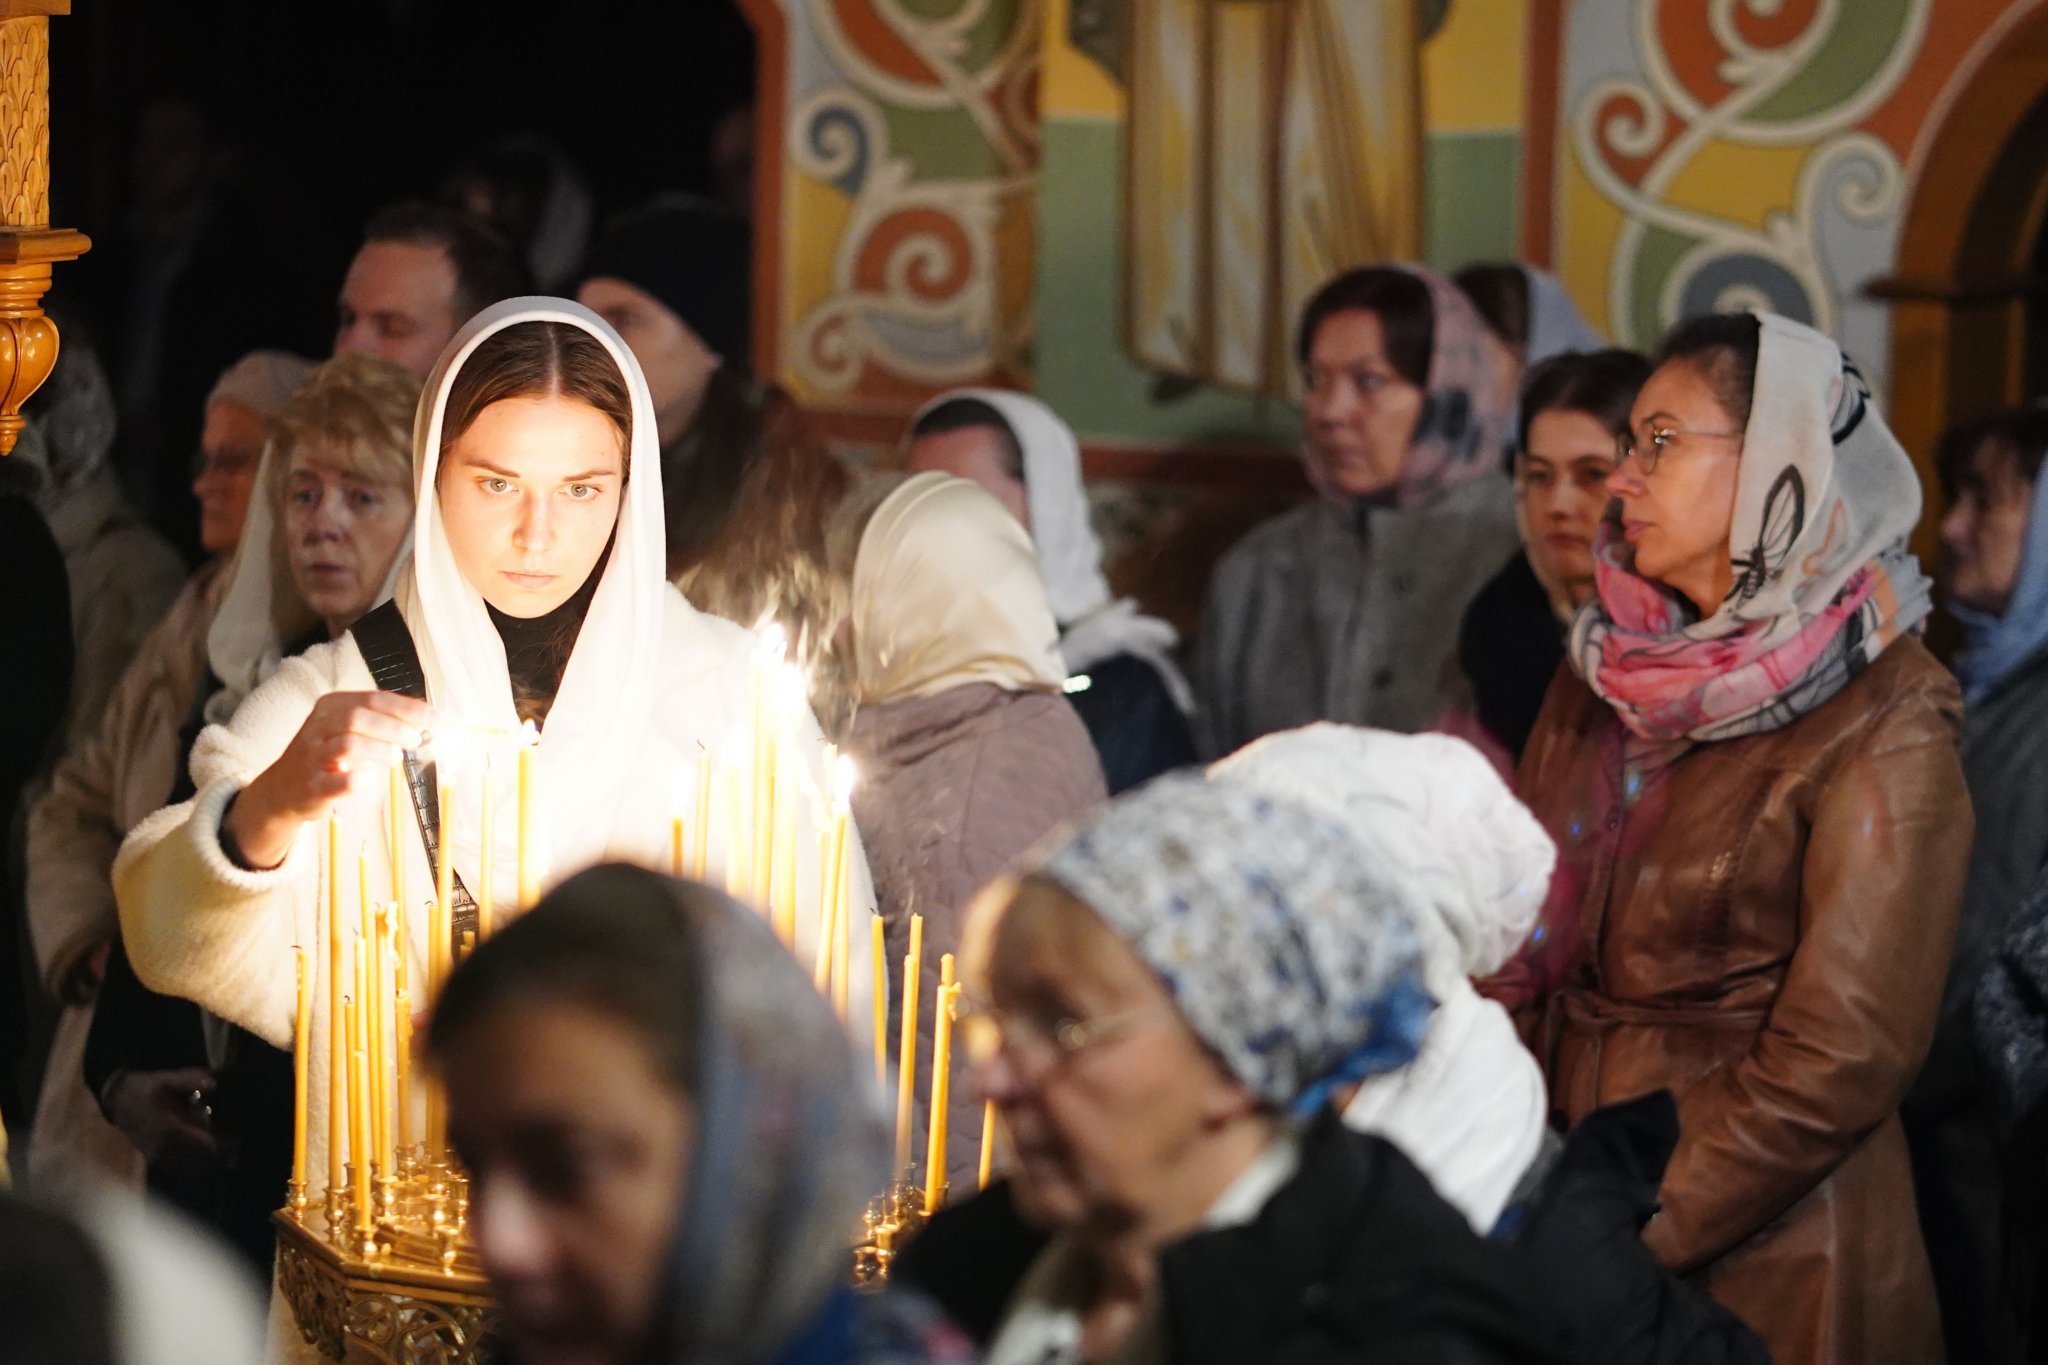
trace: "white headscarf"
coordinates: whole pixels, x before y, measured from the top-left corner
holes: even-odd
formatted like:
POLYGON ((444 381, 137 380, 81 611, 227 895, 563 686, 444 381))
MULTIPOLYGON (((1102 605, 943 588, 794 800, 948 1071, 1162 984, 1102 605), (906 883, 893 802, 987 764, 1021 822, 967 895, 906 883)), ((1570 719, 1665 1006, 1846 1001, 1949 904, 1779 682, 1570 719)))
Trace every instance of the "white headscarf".
POLYGON ((1103 549, 1092 525, 1076 436, 1051 408, 1034 397, 996 388, 965 388, 944 393, 920 410, 911 426, 942 403, 964 399, 986 403, 1002 417, 1021 452, 1031 537, 1054 616, 1061 627, 1059 649, 1069 673, 1080 673, 1099 661, 1124 653, 1142 659, 1154 668, 1183 712, 1193 712, 1194 696, 1172 655, 1180 637, 1168 622, 1142 614, 1133 599, 1114 599, 1102 568, 1103 549))
POLYGON ((855 557, 851 588, 854 684, 858 699, 867 705, 925 696, 975 682, 991 683, 1010 691, 1058 690, 1067 676, 1056 648, 1058 633, 1025 531, 993 495, 975 484, 936 471, 911 476, 878 506, 863 533, 855 557))
POLYGON ((1557 855, 1552 840, 1479 752, 1464 741, 1437 734, 1408 735, 1321 722, 1261 739, 1211 767, 1212 780, 1245 785, 1272 797, 1293 800, 1341 822, 1381 878, 1404 887, 1420 950, 1423 982, 1440 1003, 1417 1057, 1407 1068, 1366 1079, 1344 1112, 1348 1126, 1385 1137, 1401 1148, 1480 1232, 1490 1231, 1540 1147, 1548 1107, 1540 1071, 1500 1006, 1477 995, 1469 979, 1497 971, 1530 933, 1544 901, 1557 855))
MULTIPOLYGON (((665 548, 656 421, 644 375, 626 344, 596 314, 566 299, 524 297, 502 301, 478 313, 452 340, 426 381, 415 431, 415 512, 411 558, 393 593, 418 648, 431 702, 440 718, 516 730, 519 724, 502 640, 479 593, 465 579, 450 548, 435 492, 445 411, 453 379, 479 345, 497 332, 522 323, 554 322, 582 329, 601 343, 619 366, 631 395, 632 427, 615 537, 539 742, 542 813, 554 865, 574 869, 603 859, 618 809, 633 797, 622 775, 649 767, 649 748, 669 749, 655 731, 655 703, 671 614, 687 609, 664 579, 665 548)), ((467 791, 478 792, 482 761, 445 735, 437 741, 436 762, 467 791)), ((455 867, 471 886, 480 863, 479 830, 466 819, 446 833, 455 867)), ((499 810, 511 812, 516 777, 503 757, 490 771, 499 810)), ((507 818, 496 825, 497 865, 512 866, 517 834, 507 818)), ((669 755, 662 772, 682 771, 680 755, 669 755)), ((668 794, 643 794, 660 806, 668 794)))

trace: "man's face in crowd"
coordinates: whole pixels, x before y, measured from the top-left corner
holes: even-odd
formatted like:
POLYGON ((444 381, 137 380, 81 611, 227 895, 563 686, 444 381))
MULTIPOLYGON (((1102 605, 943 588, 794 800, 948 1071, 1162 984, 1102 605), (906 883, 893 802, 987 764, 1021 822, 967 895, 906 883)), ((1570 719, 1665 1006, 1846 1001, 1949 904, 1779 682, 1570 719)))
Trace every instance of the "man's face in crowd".
POLYGON ((458 315, 456 271, 446 251, 439 246, 389 241, 366 242, 349 266, 339 300, 334 354, 364 353, 395 361, 425 378, 464 318, 458 315))

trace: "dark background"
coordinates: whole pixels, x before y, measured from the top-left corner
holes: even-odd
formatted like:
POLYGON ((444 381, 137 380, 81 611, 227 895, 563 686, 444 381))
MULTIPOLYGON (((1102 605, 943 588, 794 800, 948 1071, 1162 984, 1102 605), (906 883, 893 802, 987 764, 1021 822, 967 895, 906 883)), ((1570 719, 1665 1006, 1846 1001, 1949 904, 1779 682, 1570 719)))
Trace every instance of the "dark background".
MULTIPOLYGON (((366 218, 382 203, 433 192, 447 169, 502 135, 536 132, 556 139, 584 172, 602 218, 660 189, 710 190, 707 138, 720 115, 752 98, 753 35, 732 0, 565 4, 521 0, 79 0, 73 14, 51 19, 52 223, 112 239, 137 202, 136 128, 145 106, 168 95, 195 100, 207 117, 217 197, 242 251, 275 266, 308 335, 273 339, 321 355, 331 334, 333 297, 366 218)), ((57 271, 51 298, 61 307, 90 286, 91 257, 57 271)))

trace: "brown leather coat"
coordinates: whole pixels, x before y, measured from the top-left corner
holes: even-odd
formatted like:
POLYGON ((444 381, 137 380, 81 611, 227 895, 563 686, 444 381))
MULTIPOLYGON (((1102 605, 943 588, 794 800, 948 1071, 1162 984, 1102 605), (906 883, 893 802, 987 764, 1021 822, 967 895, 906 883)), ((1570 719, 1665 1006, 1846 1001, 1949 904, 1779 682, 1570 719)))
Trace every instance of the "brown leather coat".
POLYGON ((1578 943, 1562 985, 1541 1002, 1538 1040, 1556 1111, 1570 1123, 1597 1107, 1665 1087, 1679 1097, 1682 1137, 1663 1181, 1663 1209, 1644 1234, 1657 1255, 1752 1323, 1785 1365, 1940 1361, 1941 1335, 1897 1110, 1930 1045, 1974 827, 1956 748, 1961 703, 1956 685, 1915 638, 1896 643, 1831 700, 1781 730, 1714 743, 1653 746, 1627 736, 1611 710, 1566 668, 1554 682, 1520 768, 1521 792, 1561 847, 1552 903, 1568 935, 1576 903, 1578 943))

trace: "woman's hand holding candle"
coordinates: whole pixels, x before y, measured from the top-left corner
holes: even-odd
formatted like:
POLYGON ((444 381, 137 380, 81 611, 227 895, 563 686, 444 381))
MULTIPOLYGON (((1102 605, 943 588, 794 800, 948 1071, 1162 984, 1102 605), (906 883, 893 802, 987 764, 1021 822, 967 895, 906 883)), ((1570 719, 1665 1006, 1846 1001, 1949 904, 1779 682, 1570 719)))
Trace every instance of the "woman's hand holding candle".
POLYGON ((386 781, 386 770, 401 761, 404 748, 417 748, 432 717, 431 708, 423 701, 388 692, 331 693, 320 699, 282 755, 240 791, 226 818, 227 831, 244 858, 258 869, 281 865, 302 825, 322 817, 344 798, 386 781))

